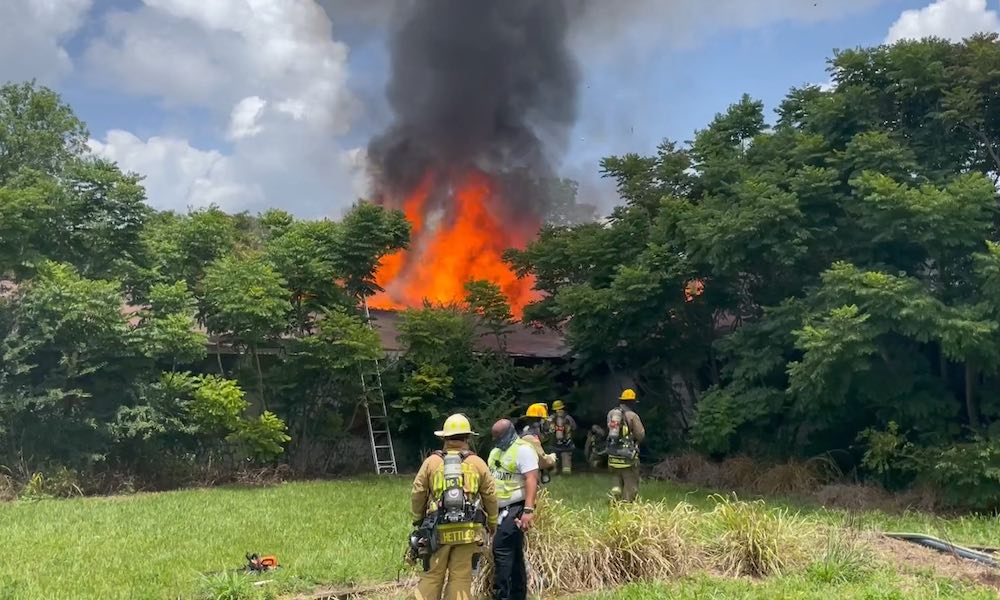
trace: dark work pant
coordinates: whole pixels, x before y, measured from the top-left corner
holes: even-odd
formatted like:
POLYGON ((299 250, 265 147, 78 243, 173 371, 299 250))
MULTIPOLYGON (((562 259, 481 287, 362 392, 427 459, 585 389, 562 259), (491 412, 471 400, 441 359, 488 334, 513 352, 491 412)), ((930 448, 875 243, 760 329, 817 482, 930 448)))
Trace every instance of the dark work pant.
POLYGON ((494 567, 494 600, 527 600, 527 575, 524 557, 524 534, 518 527, 515 521, 520 517, 523 504, 517 504, 509 507, 509 512, 500 524, 493 543, 494 567))

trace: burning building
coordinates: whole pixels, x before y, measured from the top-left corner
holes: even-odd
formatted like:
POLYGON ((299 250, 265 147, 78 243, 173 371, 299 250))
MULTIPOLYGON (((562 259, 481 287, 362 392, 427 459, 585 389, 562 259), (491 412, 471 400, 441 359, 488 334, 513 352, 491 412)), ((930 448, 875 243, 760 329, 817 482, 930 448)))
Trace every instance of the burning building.
POLYGON ((444 303, 462 299, 466 281, 485 278, 501 286, 517 315, 532 298, 532 281, 517 279, 501 258, 505 249, 525 246, 537 232, 547 209, 544 181, 554 176, 552 166, 565 144, 566 135, 576 116, 577 68, 567 47, 569 19, 564 3, 547 0, 494 1, 488 0, 424 0, 402 3, 391 41, 392 68, 387 94, 395 119, 386 131, 370 143, 369 156, 376 203, 403 210, 413 226, 410 250, 386 259, 377 280, 386 291, 372 300, 374 306, 393 308, 420 305, 424 299, 444 303))

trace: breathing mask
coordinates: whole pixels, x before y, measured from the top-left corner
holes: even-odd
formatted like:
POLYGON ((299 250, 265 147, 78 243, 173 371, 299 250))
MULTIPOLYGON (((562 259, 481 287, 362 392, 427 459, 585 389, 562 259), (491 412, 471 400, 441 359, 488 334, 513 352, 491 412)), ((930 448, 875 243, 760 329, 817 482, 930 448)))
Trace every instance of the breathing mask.
POLYGON ((516 428, 511 424, 510 424, 503 435, 496 440, 495 445, 502 450, 505 451, 518 439, 516 428))

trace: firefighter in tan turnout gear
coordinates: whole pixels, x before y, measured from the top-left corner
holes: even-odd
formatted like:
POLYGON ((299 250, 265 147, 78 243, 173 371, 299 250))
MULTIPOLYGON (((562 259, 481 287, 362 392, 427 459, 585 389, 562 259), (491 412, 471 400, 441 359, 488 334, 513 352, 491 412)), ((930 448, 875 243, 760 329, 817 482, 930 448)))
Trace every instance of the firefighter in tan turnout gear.
POLYGON ((562 474, 570 474, 572 470, 572 461, 574 446, 572 436, 576 429, 576 421, 565 411, 565 403, 561 400, 556 400, 553 404, 554 415, 550 416, 550 429, 552 433, 553 447, 557 455, 560 470, 562 474))
POLYGON ((620 394, 618 406, 609 411, 607 418, 607 427, 606 450, 609 469, 617 476, 617 486, 611 490, 611 494, 625 502, 633 502, 637 497, 640 479, 639 468, 639 447, 645 436, 645 430, 639 417, 632 407, 636 401, 635 390, 626 389, 620 394))
POLYGON ((548 422, 548 409, 546 403, 535 403, 528 407, 522 419, 526 423, 521 436, 535 451, 538 457, 538 462, 541 472, 540 479, 541 483, 547 483, 549 479, 549 474, 556 465, 556 455, 552 453, 546 453, 543 447, 542 438, 544 434, 543 428, 548 422))
POLYGON ((442 430, 434 433, 444 440, 444 449, 433 453, 425 460, 412 484, 411 505, 413 521, 423 539, 415 543, 425 545, 429 556, 415 594, 417 600, 470 600, 473 572, 479 560, 485 539, 484 525, 491 535, 496 531, 498 516, 498 501, 495 481, 485 462, 469 449, 469 439, 473 434, 469 421, 464 415, 456 414, 446 420, 442 430))

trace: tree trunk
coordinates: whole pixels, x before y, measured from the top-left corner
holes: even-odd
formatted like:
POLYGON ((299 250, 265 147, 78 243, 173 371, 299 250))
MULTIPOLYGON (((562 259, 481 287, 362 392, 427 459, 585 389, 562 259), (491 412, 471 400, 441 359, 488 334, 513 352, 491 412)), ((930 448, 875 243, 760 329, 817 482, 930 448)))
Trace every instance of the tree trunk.
POLYGON ((263 410, 268 410, 268 408, 264 392, 264 387, 261 364, 260 362, 259 355, 256 344, 252 344, 251 350, 255 363, 258 379, 258 389, 263 410))
POLYGON ((710 345, 709 352, 709 361, 711 369, 712 384, 718 387, 721 383, 721 380, 718 363, 714 349, 710 345))
POLYGON ((975 430, 979 429, 981 424, 979 412, 979 408, 977 404, 975 395, 976 389, 976 372, 971 361, 967 360, 965 366, 965 396, 967 415, 969 421, 969 425, 975 430))
POLYGON ((220 377, 225 377, 225 374, 223 364, 221 357, 221 344, 217 339, 216 346, 216 354, 220 377))
POLYGON ((948 363, 947 358, 943 350, 940 345, 938 345, 939 361, 939 370, 941 379, 945 386, 947 386, 949 380, 948 367, 948 363))

